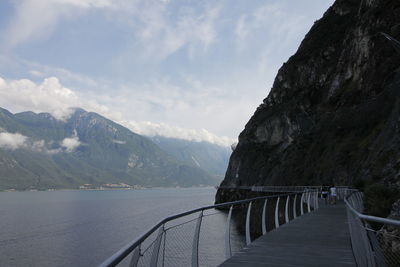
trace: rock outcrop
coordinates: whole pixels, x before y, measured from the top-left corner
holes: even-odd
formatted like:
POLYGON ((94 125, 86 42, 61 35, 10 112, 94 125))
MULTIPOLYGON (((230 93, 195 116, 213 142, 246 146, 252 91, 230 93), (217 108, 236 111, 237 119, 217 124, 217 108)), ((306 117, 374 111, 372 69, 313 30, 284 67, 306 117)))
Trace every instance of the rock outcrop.
MULTIPOLYGON (((313 26, 302 42, 298 50, 280 69, 268 96, 258 108, 239 137, 239 142, 231 158, 222 186, 281 185, 319 185, 323 183, 352 184, 358 181, 377 181, 391 185, 399 185, 400 161, 400 55, 389 40, 384 37, 382 33, 386 33, 400 40, 400 0, 337 0, 313 26)), ((223 189, 218 191, 217 202, 226 200, 223 189)))

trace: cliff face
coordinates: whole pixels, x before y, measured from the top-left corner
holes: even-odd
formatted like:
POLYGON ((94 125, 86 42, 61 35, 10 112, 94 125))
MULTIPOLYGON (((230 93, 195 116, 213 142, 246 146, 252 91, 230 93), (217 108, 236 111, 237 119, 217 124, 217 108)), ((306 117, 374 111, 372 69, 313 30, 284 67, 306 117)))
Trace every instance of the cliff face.
MULTIPOLYGON (((359 180, 368 181, 382 181, 387 184, 399 183, 400 166, 400 54, 396 52, 391 42, 384 37, 381 32, 387 33, 400 40, 400 0, 337 0, 315 24, 302 42, 298 50, 280 69, 268 96, 258 108, 239 137, 239 142, 236 149, 233 153, 222 186, 257 185, 316 185, 324 183, 351 184, 359 180)), ((222 190, 217 196, 217 201, 221 201, 222 190)))

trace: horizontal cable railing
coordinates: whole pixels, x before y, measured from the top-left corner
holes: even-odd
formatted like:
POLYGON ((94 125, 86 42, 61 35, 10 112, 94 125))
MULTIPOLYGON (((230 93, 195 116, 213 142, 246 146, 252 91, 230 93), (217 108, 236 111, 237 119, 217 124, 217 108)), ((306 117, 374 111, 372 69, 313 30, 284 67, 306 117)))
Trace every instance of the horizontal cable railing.
MULTIPOLYGON (((320 185, 316 185, 314 186, 218 186, 215 188, 220 189, 228 189, 239 190, 237 189, 244 190, 250 190, 256 192, 302 192, 306 190, 315 190, 320 191, 324 187, 320 185)), ((347 186, 335 186, 339 192, 340 191, 345 192, 345 190, 349 187, 347 186)))
POLYGON ((363 214, 364 210, 364 197, 363 193, 356 190, 348 190, 345 199, 349 227, 351 238, 353 252, 358 266, 400 266, 400 221, 392 219, 373 216, 363 214))
POLYGON ((297 217, 315 210, 319 207, 317 190, 306 190, 299 192, 258 197, 249 199, 218 204, 199 208, 171 216, 163 219, 138 238, 128 244, 102 263, 100 266, 112 266, 121 265, 133 267, 140 266, 216 266, 229 258, 235 253, 241 250, 243 246, 250 244, 256 237, 289 222, 297 217))

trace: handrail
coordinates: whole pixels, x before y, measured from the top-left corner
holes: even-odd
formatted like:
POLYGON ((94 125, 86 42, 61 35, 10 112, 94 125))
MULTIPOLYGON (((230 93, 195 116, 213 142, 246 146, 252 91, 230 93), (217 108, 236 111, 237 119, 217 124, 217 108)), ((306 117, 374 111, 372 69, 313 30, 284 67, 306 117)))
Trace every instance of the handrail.
POLYGON ((354 209, 350 203, 348 202, 347 198, 351 196, 349 194, 344 200, 348 208, 358 217, 364 220, 374 222, 393 225, 400 226, 400 221, 398 220, 391 219, 374 216, 368 215, 361 213, 354 209))
POLYGON ((400 226, 400 221, 392 219, 363 214, 363 193, 356 190, 347 190, 347 195, 344 199, 347 210, 348 223, 352 246, 353 253, 358 266, 365 266, 369 267, 382 266, 400 266, 400 258, 398 255, 398 250, 394 251, 395 246, 391 246, 394 242, 398 243, 400 237, 387 232, 388 229, 400 226), (373 222, 383 224, 380 230, 375 230, 371 227, 370 222, 373 222))
MULTIPOLYGON (((324 186, 320 185, 300 186, 259 186, 255 185, 253 186, 217 186, 214 188, 219 189, 231 189, 250 190, 256 192, 302 192, 307 189, 315 190, 319 190, 324 186)), ((348 186, 334 186, 338 189, 343 189, 348 188, 348 186)))
MULTIPOLYGON (((140 245, 144 241, 158 229, 166 223, 185 216, 199 212, 204 212, 202 211, 213 209, 248 203, 258 200, 260 200, 280 197, 284 196, 297 195, 297 191, 296 193, 277 194, 276 195, 257 197, 249 199, 242 200, 223 203, 201 207, 167 217, 161 220, 156 224, 139 237, 126 245, 111 256, 98 266, 104 267, 107 266, 115 266, 119 263, 140 245)), ((317 194, 318 191, 312 190, 308 190, 303 193, 313 193, 317 194)), ((312 207, 315 209, 315 206, 312 207)))

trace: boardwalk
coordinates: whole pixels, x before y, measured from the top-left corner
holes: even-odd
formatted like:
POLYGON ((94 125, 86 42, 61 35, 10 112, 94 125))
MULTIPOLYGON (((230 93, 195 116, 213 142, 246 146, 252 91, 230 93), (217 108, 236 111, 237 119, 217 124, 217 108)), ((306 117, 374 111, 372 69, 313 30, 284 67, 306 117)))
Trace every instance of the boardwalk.
POLYGON ((319 210, 310 214, 306 214, 277 229, 270 232, 251 243, 250 245, 220 265, 221 267, 271 266, 356 266, 351 247, 349 229, 347 223, 346 210, 343 202, 329 207, 320 206, 319 210))

